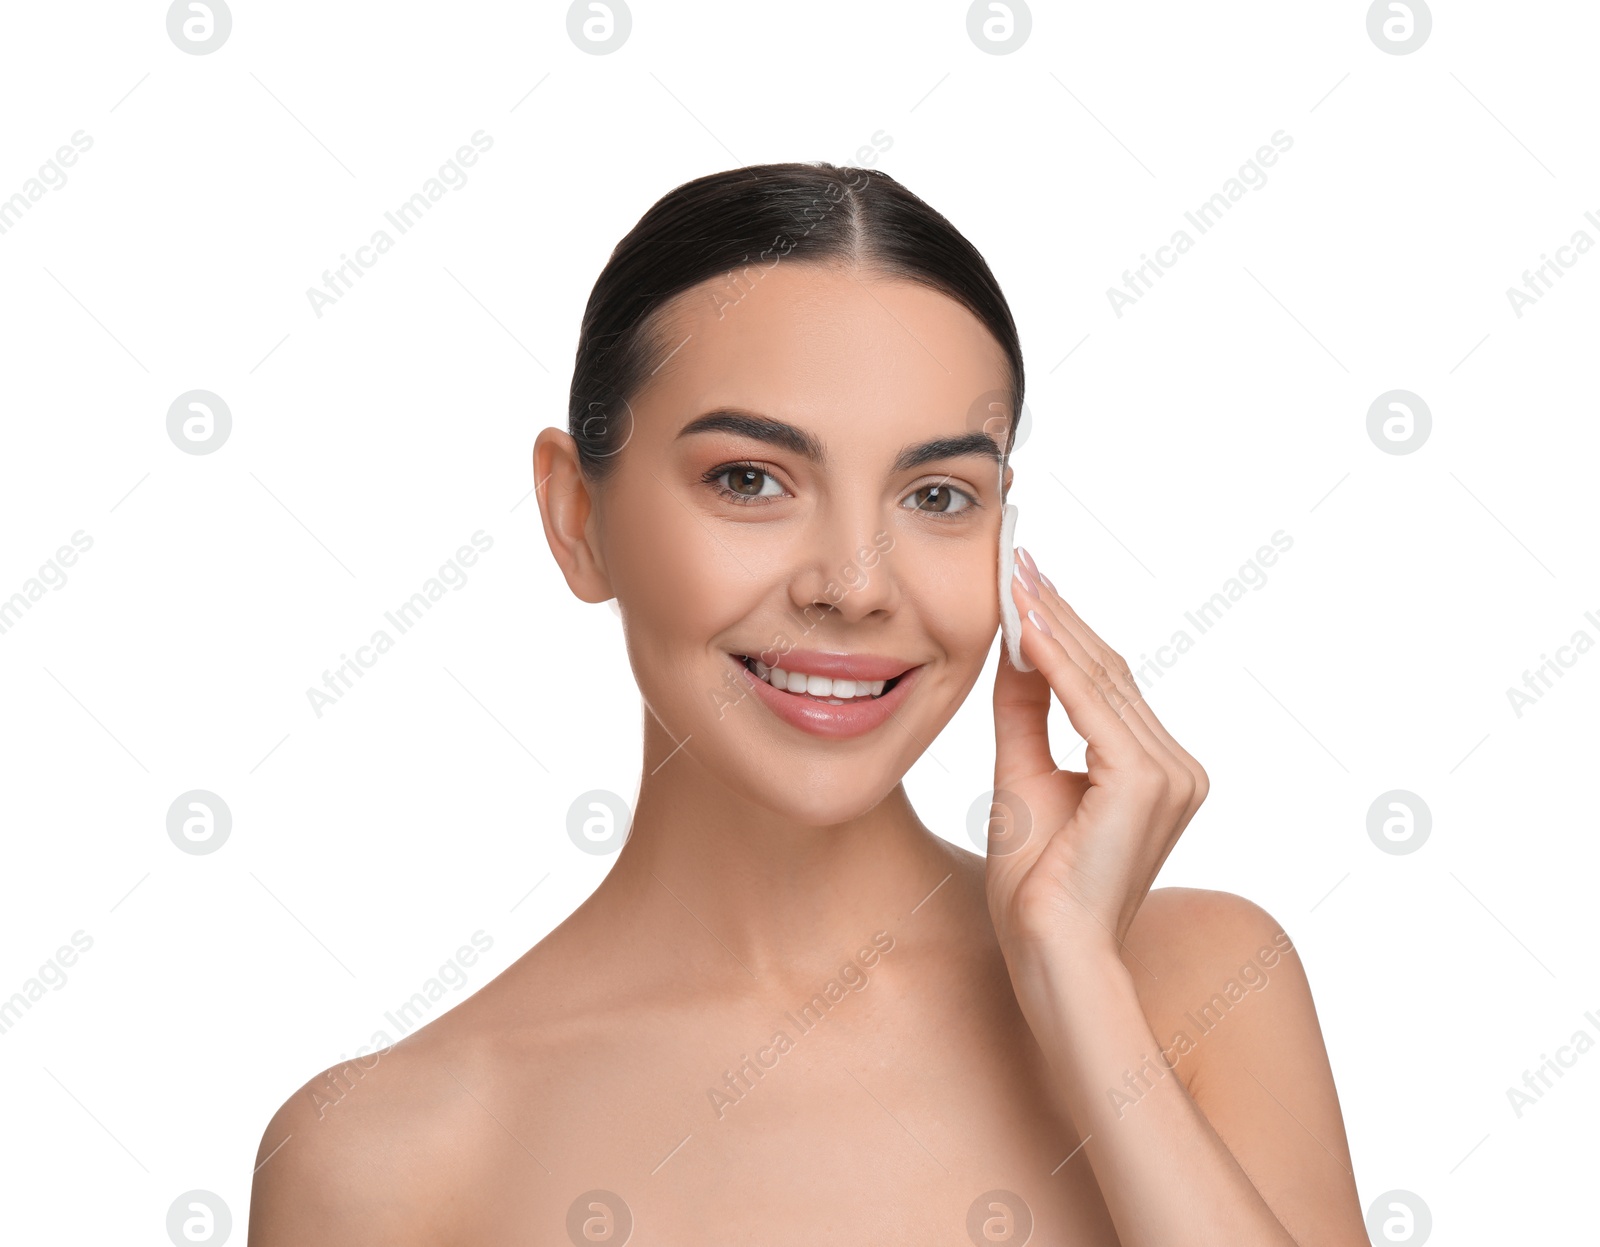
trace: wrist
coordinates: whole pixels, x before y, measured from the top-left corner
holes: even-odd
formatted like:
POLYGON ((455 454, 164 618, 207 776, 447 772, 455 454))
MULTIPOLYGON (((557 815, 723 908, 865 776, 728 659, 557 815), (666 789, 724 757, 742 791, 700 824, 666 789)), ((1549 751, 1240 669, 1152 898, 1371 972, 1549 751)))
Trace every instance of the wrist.
POLYGON ((1115 1044, 1132 1017, 1141 1017, 1134 978, 1117 958, 1102 947, 1088 946, 1013 952, 1006 961, 1016 1003, 1052 1071, 1050 1096, 1076 1120, 1081 1109, 1087 1111, 1082 1097, 1084 1085, 1098 1085, 1108 1044, 1115 1044))
POLYGON ((1070 934, 1058 932, 1017 934, 1001 943, 1002 953, 1018 992, 1040 990, 1053 996, 1062 984, 1080 985, 1130 978, 1119 952, 1109 935, 1102 931, 1098 936, 1087 933, 1070 934))
POLYGON ((1014 923, 1004 929, 996 928, 998 938, 1008 963, 1035 965, 1043 963, 1079 966, 1089 968, 1106 964, 1121 965, 1120 951, 1112 934, 1102 926, 1071 925, 1056 923, 1046 925, 1014 923))

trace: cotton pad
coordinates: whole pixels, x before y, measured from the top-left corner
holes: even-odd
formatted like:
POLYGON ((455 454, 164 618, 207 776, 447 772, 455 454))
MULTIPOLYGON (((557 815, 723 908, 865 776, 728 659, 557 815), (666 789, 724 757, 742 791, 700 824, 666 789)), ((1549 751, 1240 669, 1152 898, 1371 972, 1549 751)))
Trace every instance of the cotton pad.
POLYGON ((1013 601, 1012 588, 1014 557, 1013 537, 1018 513, 1017 505, 1007 503, 1002 506, 1002 521, 999 540, 999 598, 1002 632, 1010 662, 1018 671, 1031 671, 1037 669, 1023 654, 1021 648, 1021 618, 1013 601))

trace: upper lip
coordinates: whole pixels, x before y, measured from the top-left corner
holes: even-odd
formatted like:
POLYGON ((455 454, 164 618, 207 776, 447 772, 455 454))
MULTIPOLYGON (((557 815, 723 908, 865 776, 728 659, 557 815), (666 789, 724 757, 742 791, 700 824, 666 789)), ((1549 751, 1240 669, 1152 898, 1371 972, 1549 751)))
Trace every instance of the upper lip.
POLYGON ((760 652, 740 655, 789 672, 863 681, 887 680, 903 674, 919 664, 890 656, 792 649, 780 654, 773 648, 765 652, 777 660, 770 663, 760 652))

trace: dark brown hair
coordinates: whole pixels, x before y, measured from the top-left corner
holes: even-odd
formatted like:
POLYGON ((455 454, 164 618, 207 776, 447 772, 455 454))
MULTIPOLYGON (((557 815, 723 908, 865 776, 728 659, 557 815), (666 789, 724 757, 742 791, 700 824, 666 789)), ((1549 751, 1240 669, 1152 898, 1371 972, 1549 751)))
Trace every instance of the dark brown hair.
POLYGON ((631 433, 629 400, 639 393, 673 345, 664 340, 659 312, 675 296, 714 277, 726 277, 730 292, 753 280, 740 273, 779 262, 836 263, 921 283, 961 303, 990 330, 1007 358, 1010 383, 1010 417, 1005 449, 1009 452, 1023 400, 1024 370, 1018 334, 1006 300, 984 259, 948 220, 890 176, 878 170, 809 162, 756 165, 708 175, 680 185, 657 201, 616 246, 593 288, 583 316, 569 400, 569 432, 577 444, 581 468, 592 482, 605 478, 631 433))

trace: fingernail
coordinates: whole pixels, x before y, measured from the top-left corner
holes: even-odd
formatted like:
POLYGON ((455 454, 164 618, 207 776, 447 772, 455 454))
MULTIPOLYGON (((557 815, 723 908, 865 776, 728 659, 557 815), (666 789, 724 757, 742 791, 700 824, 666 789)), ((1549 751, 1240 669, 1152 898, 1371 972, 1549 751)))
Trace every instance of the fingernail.
POLYGON ((1039 574, 1037 565, 1024 547, 1016 547, 1016 554, 1023 561, 1030 572, 1036 575, 1039 574))
POLYGON ((1028 618, 1042 633, 1048 637, 1054 635, 1051 630, 1037 610, 1030 609, 1028 612, 1028 618))
POLYGON ((1052 582, 1041 572, 1039 574, 1039 578, 1042 583, 1053 592, 1055 592, 1056 588, 1052 582))
POLYGON ((1037 597, 1039 590, 1038 585, 1021 563, 1015 563, 1014 568, 1014 577, 1030 595, 1037 597))

